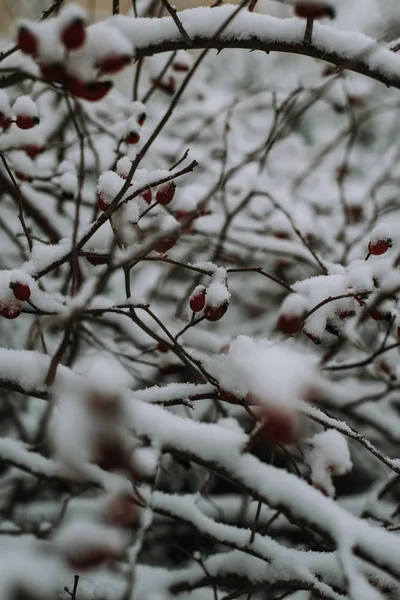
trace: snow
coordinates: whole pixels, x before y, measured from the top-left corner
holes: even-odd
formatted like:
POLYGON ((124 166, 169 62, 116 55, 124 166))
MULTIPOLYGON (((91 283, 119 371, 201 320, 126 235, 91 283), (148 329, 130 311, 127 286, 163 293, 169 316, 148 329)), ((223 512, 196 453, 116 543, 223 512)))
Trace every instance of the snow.
POLYGON ((38 117, 38 109, 36 104, 30 96, 19 96, 13 105, 12 110, 16 116, 22 115, 20 116, 38 117))
POLYGON ((332 476, 343 475, 349 472, 352 467, 347 441, 341 433, 332 429, 321 433, 317 434, 306 442, 308 446, 305 454, 305 458, 311 469, 311 478, 314 484, 326 492, 330 496, 335 496, 335 489, 332 482, 332 476))

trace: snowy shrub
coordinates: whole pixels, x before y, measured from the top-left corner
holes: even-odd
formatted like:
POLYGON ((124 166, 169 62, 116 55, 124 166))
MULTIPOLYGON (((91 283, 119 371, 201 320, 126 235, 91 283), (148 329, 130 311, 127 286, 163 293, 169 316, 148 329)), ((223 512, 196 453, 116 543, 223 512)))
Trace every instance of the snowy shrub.
POLYGON ((208 599, 375 600, 400 597, 399 535, 400 348, 400 161, 398 112, 400 105, 399 9, 391 2, 293 0, 293 18, 280 19, 255 12, 255 1, 177 11, 167 2, 136 1, 130 15, 119 14, 119 1, 109 2, 110 17, 92 24, 82 7, 57 0, 35 19, 18 21, 14 40, 4 42, 0 62, 0 336, 1 437, 0 442, 0 600, 103 600, 208 599))

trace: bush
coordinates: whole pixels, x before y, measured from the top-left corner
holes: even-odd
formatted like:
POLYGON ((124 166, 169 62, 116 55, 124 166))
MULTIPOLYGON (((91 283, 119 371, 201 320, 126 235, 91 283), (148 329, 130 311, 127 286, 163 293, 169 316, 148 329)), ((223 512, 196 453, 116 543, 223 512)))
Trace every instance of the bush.
POLYGON ((385 45, 363 34, 313 22, 321 17, 334 17, 333 7, 319 2, 295 2, 296 18, 281 20, 252 12, 254 3, 177 12, 164 0, 169 17, 158 19, 158 7, 142 1, 132 8, 141 17, 116 15, 88 27, 83 9, 57 1, 36 21, 20 21, 14 46, 0 55, 1 248, 0 295, 1 478, 1 577, 4 600, 68 598, 83 600, 178 598, 229 600, 236 598, 360 599, 399 598, 398 534, 399 350, 399 190, 398 111, 400 61, 395 41, 385 45))

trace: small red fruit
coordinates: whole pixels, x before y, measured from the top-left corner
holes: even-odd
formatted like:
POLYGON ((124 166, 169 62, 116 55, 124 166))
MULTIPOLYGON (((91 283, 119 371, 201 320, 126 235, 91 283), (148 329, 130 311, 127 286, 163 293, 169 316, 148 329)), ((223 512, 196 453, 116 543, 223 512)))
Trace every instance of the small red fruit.
POLYGON ((21 51, 25 54, 33 56, 37 54, 38 50, 38 40, 35 34, 26 27, 22 25, 19 29, 17 37, 17 43, 21 51))
POLYGON ((16 170, 15 173, 16 178, 22 181, 26 182, 30 182, 32 181, 32 177, 20 171, 16 170))
POLYGON ((206 295, 206 288, 203 286, 202 288, 197 290, 190 298, 189 303, 190 309, 194 312, 199 312, 203 309, 205 305, 206 295))
POLYGON ((130 466, 130 457, 124 444, 117 438, 104 438, 99 441, 95 453, 94 462, 104 470, 109 471, 129 470, 130 466))
POLYGON ((294 8, 295 15, 302 18, 311 19, 321 19, 327 17, 333 19, 335 16, 335 12, 332 6, 322 1, 321 2, 309 0, 310 1, 296 1, 294 8))
POLYGON ((166 354, 164 353, 168 353, 169 349, 166 345, 160 342, 157 345, 157 350, 161 353, 166 354))
POLYGON ((22 307, 18 305, 12 304, 10 305, 2 305, 0 309, 0 316, 10 320, 16 318, 20 315, 22 311, 22 307))
POLYGON ((28 301, 31 295, 31 291, 29 285, 21 283, 16 283, 15 285, 11 284, 11 286, 13 293, 15 297, 16 298, 21 301, 28 301))
POLYGON ((145 201, 146 203, 150 205, 152 200, 152 191, 150 187, 143 192, 142 192, 141 196, 145 201))
POLYGON ((226 312, 228 308, 229 304, 228 302, 224 302, 224 303, 218 306, 206 306, 204 310, 204 315, 207 320, 213 322, 220 320, 224 315, 226 312))
POLYGON ((42 77, 47 80, 56 82, 61 83, 63 82, 66 76, 64 66, 60 63, 56 63, 46 64, 42 63, 39 65, 42 77))
POLYGON ((28 156, 32 159, 36 158, 36 156, 42 152, 42 147, 36 144, 32 144, 25 146, 23 149, 28 156))
POLYGON ((86 256, 88 262, 94 266, 103 265, 108 263, 108 257, 107 255, 101 256, 103 255, 93 255, 89 256, 86 256))
POLYGON ((298 432, 297 423, 295 417, 289 412, 281 410, 267 410, 265 414, 265 421, 263 425, 263 430, 270 440, 275 444, 285 444, 283 445, 294 443, 298 437, 298 432))
POLYGON ((19 115, 16 120, 16 124, 20 129, 27 130, 32 128, 40 122, 39 118, 25 115, 19 115))
POLYGON ((131 496, 123 492, 111 499, 111 500, 106 508, 106 513, 105 515, 106 519, 109 523, 118 527, 129 527, 133 525, 137 519, 138 512, 131 496))
POLYGON ((176 72, 185 72, 189 71, 190 66, 184 63, 176 62, 172 64, 172 70, 176 72))
POLYGON ((10 128, 12 121, 9 117, 7 117, 4 113, 0 112, 0 127, 2 127, 4 131, 8 130, 10 128))
POLYGON ((142 127, 146 119, 146 113, 142 113, 138 115, 137 119, 138 125, 142 127))
POLYGON ((380 239, 374 242, 369 242, 368 249, 369 253, 373 255, 381 255, 385 253, 392 245, 392 241, 389 237, 385 239, 380 239))
POLYGON ((86 30, 82 19, 76 19, 63 30, 61 36, 61 40, 68 50, 75 50, 81 47, 84 43, 86 39, 86 30))
POLYGON ((373 320, 380 321, 384 320, 384 316, 378 309, 374 308, 369 311, 369 315, 373 320))
POLYGON ((156 194, 156 200, 159 204, 163 205, 167 205, 173 200, 175 193, 176 185, 172 180, 163 184, 159 185, 156 194))
POLYGON ((84 83, 77 79, 70 76, 67 80, 67 89, 72 95, 85 100, 93 102, 101 100, 111 89, 114 84, 110 81, 96 81, 89 83, 84 83))
POLYGON ((109 206, 109 203, 106 202, 103 195, 101 193, 97 195, 97 199, 98 207, 101 211, 106 211, 109 206))
POLYGON ((169 250, 175 245, 177 241, 179 236, 175 234, 173 235, 169 235, 164 238, 156 243, 154 246, 154 250, 159 253, 163 254, 169 250))
POLYGON ((303 325, 304 321, 301 316, 295 315, 281 314, 278 319, 277 324, 277 328, 286 334, 291 335, 295 335, 299 331, 300 331, 303 325))
POLYGON ((126 135, 125 140, 128 144, 137 144, 140 140, 140 135, 138 132, 132 131, 126 135))
POLYGON ((131 56, 127 55, 123 56, 116 56, 103 58, 96 66, 100 69, 102 73, 107 74, 114 74, 118 72, 128 65, 131 60, 131 56))

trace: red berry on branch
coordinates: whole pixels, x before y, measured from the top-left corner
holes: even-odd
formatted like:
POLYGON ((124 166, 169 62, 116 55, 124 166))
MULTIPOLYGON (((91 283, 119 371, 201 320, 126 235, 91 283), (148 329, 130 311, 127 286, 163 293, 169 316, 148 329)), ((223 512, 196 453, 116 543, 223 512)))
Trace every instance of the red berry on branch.
POLYGON ((294 11, 296 16, 303 18, 310 19, 321 19, 327 17, 331 18, 331 19, 335 18, 335 12, 333 7, 329 4, 325 2, 321 1, 307 0, 309 1, 299 1, 295 2, 294 11))
POLYGON ((138 115, 137 119, 138 125, 142 127, 146 119, 146 113, 142 113, 138 115))
POLYGON ((144 200, 146 203, 150 205, 152 200, 152 191, 150 187, 143 192, 142 192, 141 196, 144 200))
POLYGON ((18 317, 21 313, 23 308, 19 305, 13 304, 9 304, 11 305, 2 305, 0 308, 0 316, 1 316, 7 319, 14 319, 18 317))
POLYGON ((173 199, 175 194, 176 184, 172 181, 170 181, 165 183, 158 186, 156 194, 156 200, 159 204, 164 205, 168 205, 173 199))
POLYGON ((128 144, 137 144, 140 140, 140 135, 139 133, 135 131, 131 131, 126 135, 125 140, 128 144))
POLYGON ((86 256, 87 261, 91 264, 95 266, 107 264, 108 262, 108 257, 107 255, 101 256, 103 255, 92 255, 90 256, 86 256))
POLYGON ((204 315, 207 320, 213 322, 220 320, 223 317, 227 311, 229 304, 228 302, 224 302, 224 303, 218 306, 206 306, 204 310, 204 315))
POLYGON ((39 145, 35 144, 26 145, 23 149, 28 156, 32 159, 36 158, 36 156, 42 152, 42 147, 39 145))
POLYGON ((15 173, 16 178, 22 181, 26 182, 30 182, 32 181, 32 177, 22 172, 23 171, 16 170, 15 173))
POLYGON ((189 303, 190 309, 194 312, 199 312, 204 309, 206 298, 206 288, 203 286, 199 286, 194 292, 190 298, 189 303))
POLYGON ((64 29, 61 34, 61 40, 68 50, 75 50, 81 47, 84 43, 86 39, 86 30, 82 19, 76 19, 66 27, 64 29))
POLYGON ((5 131, 9 129, 11 125, 12 121, 9 117, 8 117, 2 112, 0 112, 0 127, 2 127, 5 131))
POLYGON ((175 234, 173 235, 168 235, 164 238, 156 243, 154 246, 154 250, 159 253, 163 254, 169 250, 175 245, 177 241, 179 236, 175 234))
POLYGON ((378 309, 374 308, 369 311, 369 315, 373 320, 380 321, 384 320, 384 316, 378 309))
POLYGON ((295 335, 299 331, 300 331, 303 325, 304 321, 302 317, 297 315, 281 314, 278 319, 277 324, 277 328, 281 330, 284 333, 290 335, 295 335))
POLYGON ((17 283, 15 284, 11 284, 11 286, 13 293, 15 297, 16 298, 21 301, 28 301, 31 295, 31 291, 29 285, 21 283, 17 283))
POLYGON ((128 65, 131 60, 131 56, 126 55, 124 56, 112 56, 103 58, 96 66, 102 73, 107 74, 114 74, 118 72, 128 65))
POLYGON ((368 249, 369 253, 373 255, 381 255, 385 253, 392 245, 392 241, 389 237, 385 239, 380 239, 373 242, 369 242, 368 249))
POLYGON ((32 128, 40 122, 39 118, 26 115, 18 115, 16 119, 16 124, 20 129, 27 130, 32 128))
POLYGON ((166 354, 164 353, 168 353, 169 349, 166 345, 161 342, 160 341, 157 345, 157 350, 161 353, 166 354))
POLYGON ((184 63, 178 62, 174 62, 172 66, 172 70, 176 72, 185 72, 189 71, 189 65, 184 63))
POLYGON ((106 202, 103 195, 100 192, 97 196, 98 209, 99 208, 102 212, 106 211, 109 206, 109 203, 106 202))
POLYGON ((106 96, 113 86, 112 81, 96 81, 88 83, 84 83, 75 78, 69 77, 67 81, 67 89, 72 95, 85 100, 93 102, 100 100, 106 96))
POLYGON ((292 413, 282 410, 269 410, 267 409, 265 413, 265 421, 263 424, 263 430, 267 437, 275 444, 281 444, 285 445, 295 443, 298 438, 298 431, 296 419, 292 413))
POLYGON ((56 63, 52 63, 48 64, 43 63, 39 64, 40 71, 43 78, 47 80, 56 82, 61 83, 63 82, 66 76, 64 67, 62 63, 56 63))
POLYGON ((17 36, 17 43, 21 51, 25 54, 33 56, 37 54, 38 50, 38 40, 35 34, 31 31, 25 26, 19 28, 17 36))

